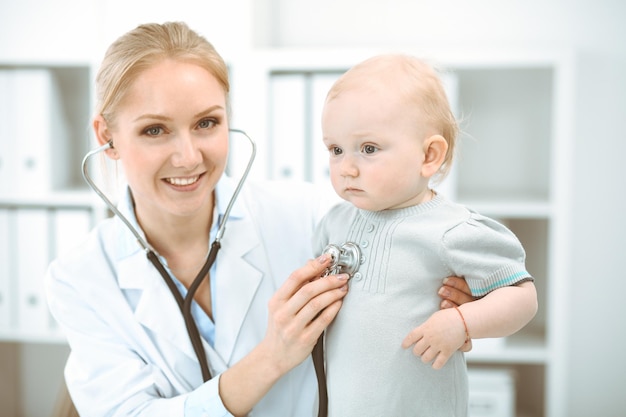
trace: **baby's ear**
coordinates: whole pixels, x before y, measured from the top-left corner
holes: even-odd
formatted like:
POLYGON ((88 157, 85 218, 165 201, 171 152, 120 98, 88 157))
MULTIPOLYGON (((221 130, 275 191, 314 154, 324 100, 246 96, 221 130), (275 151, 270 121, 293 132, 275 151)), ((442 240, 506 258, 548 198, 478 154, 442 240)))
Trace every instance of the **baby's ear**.
POLYGON ((437 134, 438 135, 433 135, 425 139, 423 144, 424 158, 421 170, 422 177, 428 178, 432 177, 439 170, 445 159, 448 148, 448 144, 444 137, 437 134))

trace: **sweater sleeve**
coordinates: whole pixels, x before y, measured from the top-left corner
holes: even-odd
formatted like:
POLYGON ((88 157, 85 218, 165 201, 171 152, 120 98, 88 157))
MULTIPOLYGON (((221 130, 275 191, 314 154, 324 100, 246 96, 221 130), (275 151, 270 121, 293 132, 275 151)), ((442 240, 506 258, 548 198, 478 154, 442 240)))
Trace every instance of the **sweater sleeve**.
POLYGON ((451 228, 442 236, 441 255, 455 275, 464 277, 468 283, 473 296, 481 297, 498 288, 509 286, 534 279, 526 270, 525 261, 525 251, 517 237, 507 228, 499 222, 471 211, 467 220, 451 228))

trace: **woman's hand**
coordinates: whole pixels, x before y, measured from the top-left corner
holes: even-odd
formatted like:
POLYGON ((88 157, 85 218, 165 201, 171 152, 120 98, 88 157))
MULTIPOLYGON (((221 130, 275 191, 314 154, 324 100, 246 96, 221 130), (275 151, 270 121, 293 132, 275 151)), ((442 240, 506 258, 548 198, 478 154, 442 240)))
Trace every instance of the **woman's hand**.
POLYGON ((442 300, 440 304, 441 309, 451 308, 457 306, 457 307, 463 304, 474 300, 467 283, 463 278, 451 276, 444 279, 443 283, 438 292, 438 294, 442 300))
POLYGON ((267 333, 264 342, 268 344, 276 359, 279 359, 279 370, 284 373, 302 362, 311 352, 317 340, 326 327, 332 322, 341 307, 342 299, 346 295, 348 287, 347 282, 348 274, 331 275, 323 278, 321 276, 330 264, 330 256, 323 255, 317 259, 309 261, 305 266, 293 272, 269 302, 269 320, 267 333))
MULTIPOLYGON (((443 284, 439 289, 438 294, 442 300, 440 304, 441 309, 452 308, 474 300, 467 283, 463 278, 453 276, 445 278, 443 284)), ((467 343, 463 344, 459 350, 465 352, 469 352, 472 348, 471 338, 467 343)))
POLYGON ((268 327, 263 341, 249 354, 221 375, 219 384, 220 395, 225 406, 235 416, 246 415, 283 375, 301 363, 310 355, 317 340, 326 327, 333 321, 341 306, 342 300, 348 289, 346 274, 333 275, 322 278, 322 275, 331 262, 330 256, 323 255, 294 271, 269 301, 268 327))

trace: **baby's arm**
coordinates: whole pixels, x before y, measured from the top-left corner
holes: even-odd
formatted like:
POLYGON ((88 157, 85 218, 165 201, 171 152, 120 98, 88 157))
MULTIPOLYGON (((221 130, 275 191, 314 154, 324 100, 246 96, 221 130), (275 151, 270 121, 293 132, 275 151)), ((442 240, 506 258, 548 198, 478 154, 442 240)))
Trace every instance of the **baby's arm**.
POLYGON ((523 328, 535 315, 537 311, 537 294, 533 282, 527 281, 514 286, 503 287, 495 290, 478 300, 459 307, 465 319, 469 334, 473 338, 488 338, 503 337, 511 335, 523 328))
POLYGON ((433 369, 441 369, 452 355, 465 343, 468 338, 489 338, 509 336, 524 327, 534 316, 537 310, 537 298, 535 286, 532 282, 527 281, 517 285, 499 288, 491 292, 481 299, 464 304, 457 308, 450 308, 437 311, 424 323, 411 331, 403 341, 402 347, 407 348, 414 344, 413 349, 414 354, 420 357, 425 364, 433 361, 433 369))

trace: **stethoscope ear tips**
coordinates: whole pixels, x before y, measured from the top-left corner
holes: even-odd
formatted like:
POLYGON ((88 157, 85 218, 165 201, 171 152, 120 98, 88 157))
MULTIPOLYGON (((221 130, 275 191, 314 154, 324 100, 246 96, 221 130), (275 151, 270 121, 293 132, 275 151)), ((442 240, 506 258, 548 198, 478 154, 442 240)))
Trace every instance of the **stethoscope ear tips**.
POLYGON ((359 247, 356 243, 350 242, 346 242, 340 248, 338 245, 332 244, 327 245, 323 253, 330 255, 332 260, 331 265, 327 269, 324 275, 335 275, 340 273, 344 273, 348 274, 350 278, 357 272, 361 261, 361 252, 359 247))
POLYGON ((114 147, 112 139, 108 141, 108 145, 110 149, 114 149, 114 147))

